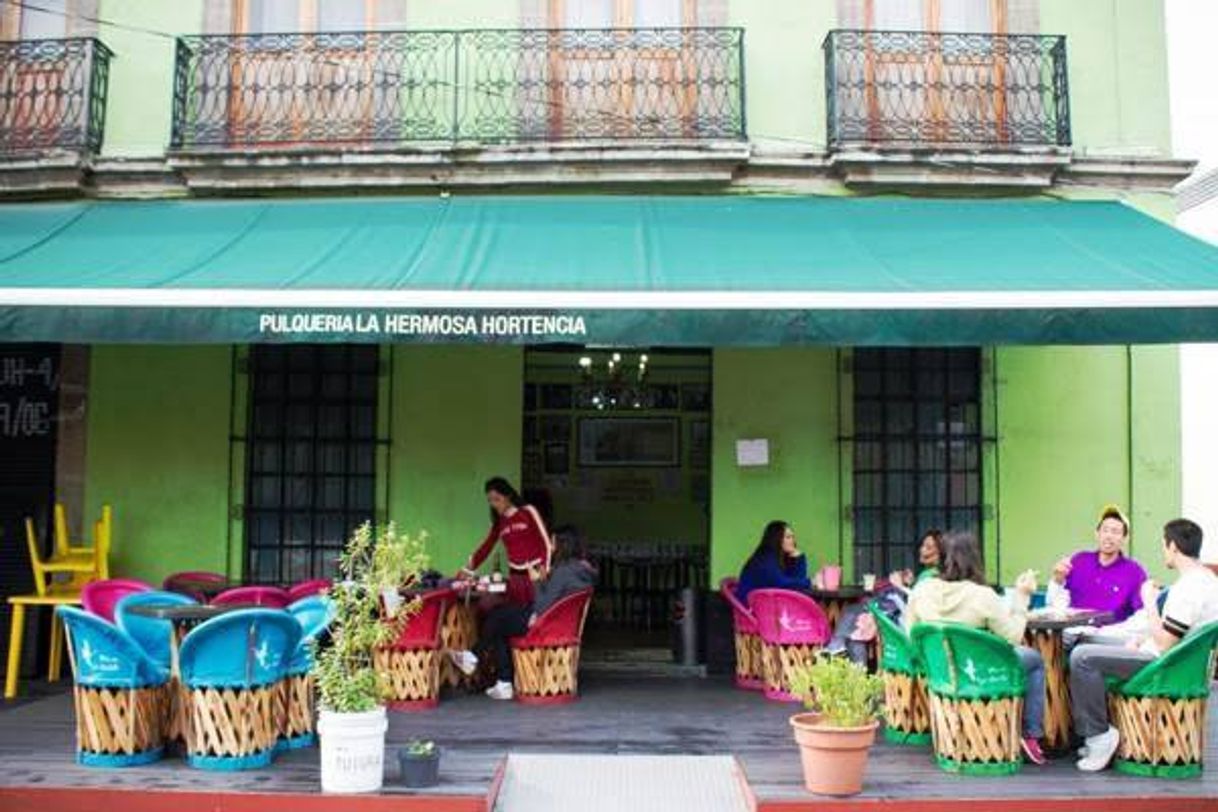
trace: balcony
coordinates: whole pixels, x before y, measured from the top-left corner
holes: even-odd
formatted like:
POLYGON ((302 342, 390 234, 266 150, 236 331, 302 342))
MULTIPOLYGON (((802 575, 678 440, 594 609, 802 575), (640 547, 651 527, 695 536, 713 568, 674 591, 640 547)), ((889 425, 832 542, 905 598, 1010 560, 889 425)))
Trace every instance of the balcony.
POLYGON ((378 151, 433 145, 588 144, 741 141, 745 138, 743 95, 743 37, 740 29, 673 28, 657 29, 413 31, 184 37, 178 39, 174 92, 172 147, 180 152, 327 149, 378 151))
POLYGON ((989 151, 1069 147, 1071 139, 1065 37, 1057 36, 838 30, 830 32, 824 41, 828 143, 831 151, 855 148, 942 149, 989 151))
MULTIPOLYGON (((71 154, 70 160, 75 163, 82 156, 99 153, 103 139, 110 50, 98 40, 86 38, 0 42, 0 160, 7 162, 39 159, 58 152, 71 154)), ((49 168, 45 163, 39 171, 49 168)))

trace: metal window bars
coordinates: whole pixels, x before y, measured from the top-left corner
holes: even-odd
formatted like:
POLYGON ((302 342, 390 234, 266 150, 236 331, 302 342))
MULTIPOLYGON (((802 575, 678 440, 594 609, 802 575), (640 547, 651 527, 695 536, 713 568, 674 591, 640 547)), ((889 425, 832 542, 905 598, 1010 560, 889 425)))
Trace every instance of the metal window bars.
POLYGON ((894 31, 833 30, 824 39, 827 138, 830 149, 883 146, 910 148, 948 146, 988 150, 1018 147, 1067 147, 1071 141, 1065 37, 1044 35, 894 31))
POLYGON ((99 40, 90 38, 0 41, 0 156, 11 157, 37 155, 56 150, 92 154, 99 152, 103 142, 109 65, 112 52, 99 40))
POLYGON ((172 147, 179 149, 255 149, 342 145, 353 148, 428 142, 469 142, 488 143, 645 140, 737 140, 745 138, 742 29, 735 28, 652 28, 644 29, 480 29, 456 31, 335 32, 183 37, 178 39, 174 87, 172 147))

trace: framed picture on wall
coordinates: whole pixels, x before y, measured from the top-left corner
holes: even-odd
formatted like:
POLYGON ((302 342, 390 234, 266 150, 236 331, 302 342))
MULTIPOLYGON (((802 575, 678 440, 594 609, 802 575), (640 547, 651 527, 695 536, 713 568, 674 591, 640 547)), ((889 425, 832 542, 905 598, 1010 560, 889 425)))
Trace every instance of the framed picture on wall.
POLYGON ((570 458, 569 443, 549 443, 545 444, 544 463, 544 472, 547 476, 568 474, 570 469, 570 458))
POLYGON ((680 421, 676 418, 606 418, 581 418, 578 427, 578 458, 580 466, 591 467, 636 466, 678 466, 680 462, 680 421))

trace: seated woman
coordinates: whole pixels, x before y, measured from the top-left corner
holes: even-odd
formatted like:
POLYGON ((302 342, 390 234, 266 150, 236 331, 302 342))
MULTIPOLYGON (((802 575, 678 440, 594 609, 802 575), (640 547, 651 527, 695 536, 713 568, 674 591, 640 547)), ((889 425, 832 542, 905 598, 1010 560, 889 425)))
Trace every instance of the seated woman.
POLYGON ((942 556, 942 530, 930 529, 921 536, 914 551, 918 564, 917 575, 908 569, 891 573, 886 586, 878 587, 873 599, 865 599, 844 609, 839 619, 826 651, 831 654, 848 656, 853 662, 865 665, 868 660, 868 647, 878 632, 874 619, 867 610, 872 601, 897 624, 901 624, 910 587, 928 578, 937 577, 942 556))
POLYGON ((736 590, 736 598, 747 606, 748 594, 756 589, 769 588, 781 588, 807 591, 812 586, 807 573, 807 561, 797 546, 794 532, 785 521, 776 520, 768 523, 763 532, 760 542, 743 567, 736 590))
POLYGON ((1027 676, 1022 723, 1022 748, 1028 760, 1038 765, 1046 763, 1038 740, 1044 735, 1043 722, 1045 699, 1045 680, 1043 659, 1039 653, 1020 644, 1024 636, 1030 599, 1037 586, 1032 571, 1023 572, 1016 581, 1011 598, 1006 601, 986 583, 977 541, 972 534, 952 533, 943 538, 943 554, 939 577, 926 579, 913 588, 905 615, 907 629, 920 622, 954 622, 990 631, 1013 645, 1027 676))
POLYGON ((890 585, 906 592, 927 578, 937 577, 943 556, 943 532, 938 529, 930 529, 923 534, 916 548, 917 567, 916 572, 908 569, 891 573, 888 580, 890 585))
POLYGON ((564 526, 556 529, 553 538, 554 548, 549 575, 533 585, 533 604, 525 606, 511 602, 498 605, 487 613, 479 639, 473 650, 449 650, 449 656, 460 670, 468 676, 476 670, 480 656, 494 655, 497 683, 485 692, 493 699, 508 700, 513 698, 514 667, 509 640, 525 634, 543 612, 563 597, 594 585, 598 571, 585 559, 584 543, 574 527, 564 526))

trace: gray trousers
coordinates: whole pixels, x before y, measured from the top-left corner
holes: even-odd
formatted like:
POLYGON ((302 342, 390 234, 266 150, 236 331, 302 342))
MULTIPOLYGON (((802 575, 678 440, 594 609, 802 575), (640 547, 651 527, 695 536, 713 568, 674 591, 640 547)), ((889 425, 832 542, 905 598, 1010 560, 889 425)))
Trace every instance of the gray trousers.
POLYGON ((1139 651, 1132 651, 1122 646, 1085 643, 1076 646, 1071 653, 1069 678, 1071 708, 1076 733, 1084 738, 1101 734, 1110 727, 1107 705, 1107 692, 1105 678, 1110 676, 1126 680, 1143 666, 1154 659, 1153 655, 1139 651))
POLYGON ((1015 651, 1025 672, 1026 680, 1022 725, 1022 733, 1025 737, 1038 738, 1044 737, 1045 679, 1044 662, 1039 652, 1026 646, 1016 645, 1015 651))

